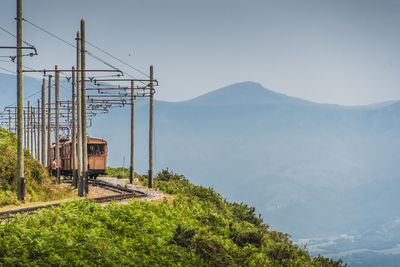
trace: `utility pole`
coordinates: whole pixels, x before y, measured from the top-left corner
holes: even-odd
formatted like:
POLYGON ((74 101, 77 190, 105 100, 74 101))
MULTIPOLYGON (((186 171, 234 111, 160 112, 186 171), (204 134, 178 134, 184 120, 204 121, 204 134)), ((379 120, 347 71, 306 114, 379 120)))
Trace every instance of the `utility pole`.
POLYGON ((15 123, 14 121, 15 125, 15 132, 17 136, 18 134, 18 107, 15 107, 15 111, 14 109, 15 115, 15 123))
POLYGON ((45 111, 46 105, 46 84, 45 86, 46 81, 44 77, 43 79, 42 88, 42 103, 41 110, 42 122, 41 124, 42 128, 41 133, 42 131, 41 142, 41 147, 42 165, 45 166, 46 162, 46 109, 45 111))
POLYGON ((37 142, 36 135, 36 114, 35 109, 36 108, 32 107, 32 125, 31 136, 32 144, 34 144, 30 146, 32 146, 32 154, 34 154, 34 158, 37 159, 37 147, 36 140, 37 142))
POLYGON ((60 126, 59 126, 60 106, 60 98, 59 93, 60 88, 59 81, 59 76, 58 67, 56 64, 55 68, 56 72, 55 73, 55 83, 56 90, 55 94, 56 114, 56 120, 55 139, 55 154, 57 166, 57 183, 60 184, 60 158, 59 139, 59 130, 60 126))
POLYGON ((70 111, 70 104, 68 100, 67 103, 67 136, 69 139, 70 135, 70 117, 69 119, 70 111))
POLYGON ((26 143, 27 147, 26 147, 29 152, 30 148, 30 102, 28 99, 28 104, 26 116, 26 129, 27 137, 27 141, 26 143))
POLYGON ((154 98, 153 71, 153 67, 151 64, 150 69, 150 106, 149 127, 149 161, 148 182, 148 187, 151 188, 153 187, 153 119, 154 113, 153 115, 154 107, 154 98))
POLYGON ((31 106, 30 111, 30 119, 29 117, 30 123, 30 151, 33 158, 34 156, 34 120, 33 122, 34 116, 34 108, 35 107, 31 106))
POLYGON ((8 110, 9 116, 9 130, 11 133, 11 110, 10 109, 8 110))
POLYGON ((130 159, 131 163, 130 170, 130 181, 131 185, 133 183, 134 175, 134 169, 135 171, 134 164, 134 114, 135 108, 134 103, 135 99, 134 92, 134 81, 131 81, 131 144, 130 159))
POLYGON ((37 116, 37 131, 36 148, 36 157, 39 162, 40 162, 40 129, 40 113, 41 103, 40 99, 38 99, 37 116))
POLYGON ((25 188, 24 167, 24 162, 23 139, 23 84, 22 61, 22 24, 22 0, 17 0, 17 63, 17 107, 18 111, 17 126, 17 168, 18 190, 18 200, 25 200, 25 188))
POLYGON ((72 144, 71 159, 72 179, 73 179, 72 183, 76 189, 78 183, 77 182, 76 153, 77 138, 76 133, 76 81, 76 76, 75 67, 72 67, 72 144))
POLYGON ((52 81, 52 77, 53 76, 49 75, 48 88, 48 119, 47 138, 48 138, 47 143, 47 157, 48 159, 47 166, 50 172, 51 172, 51 160, 52 162, 51 153, 51 95, 52 81))
POLYGON ((82 69, 81 76, 81 87, 82 93, 81 97, 82 113, 82 142, 83 170, 85 194, 89 194, 88 177, 88 167, 87 144, 87 128, 86 105, 86 75, 85 71, 86 67, 86 53, 85 49, 86 45, 85 40, 85 22, 83 18, 81 21, 81 71, 82 69))
MULTIPOLYGON (((78 162, 78 195, 83 198, 84 194, 84 184, 82 172, 83 170, 83 161, 82 148, 83 150, 82 141, 82 94, 80 86, 81 80, 81 73, 82 72, 78 71, 76 76, 77 82, 76 80, 77 100, 77 120, 78 118, 77 128, 78 136, 77 134, 78 142, 77 150, 78 162)), ((77 59, 76 57, 77 70, 81 70, 81 42, 80 33, 78 30, 76 39, 77 41, 77 59)))
POLYGON ((26 131, 26 112, 27 111, 23 110, 23 121, 24 127, 23 125, 24 135, 24 148, 26 148, 27 137, 25 136, 27 136, 26 131))

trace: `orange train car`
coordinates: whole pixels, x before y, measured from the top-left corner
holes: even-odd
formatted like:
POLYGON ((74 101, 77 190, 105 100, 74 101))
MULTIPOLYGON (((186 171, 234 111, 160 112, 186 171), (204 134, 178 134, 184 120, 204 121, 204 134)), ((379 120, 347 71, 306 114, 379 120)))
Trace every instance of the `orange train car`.
MULTIPOLYGON (((96 179, 99 175, 103 175, 107 174, 106 170, 108 154, 108 148, 107 141, 98 138, 88 137, 87 151, 88 153, 88 174, 89 178, 96 179)), ((72 144, 72 140, 68 140, 60 143, 60 170, 62 175, 68 176, 72 176, 72 163, 71 158, 72 144)), ((55 144, 52 147, 52 157, 54 160, 54 152, 55 144)))

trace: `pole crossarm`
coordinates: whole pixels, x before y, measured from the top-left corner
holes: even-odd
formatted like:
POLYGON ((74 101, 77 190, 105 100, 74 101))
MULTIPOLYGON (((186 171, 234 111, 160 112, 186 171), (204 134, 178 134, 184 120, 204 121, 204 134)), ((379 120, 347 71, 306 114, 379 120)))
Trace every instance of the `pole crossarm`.
POLYGON ((124 73, 120 70, 113 70, 109 69, 103 70, 97 70, 93 69, 89 70, 80 70, 74 69, 76 70, 70 69, 58 69, 60 70, 50 69, 51 70, 44 69, 32 70, 28 69, 30 70, 22 70, 22 72, 33 73, 43 73, 45 74, 51 72, 49 73, 64 72, 117 72, 121 73, 122 76, 123 74, 124 73))
POLYGON ((158 85, 157 86, 159 85, 157 80, 143 79, 117 79, 113 78, 115 79, 93 79, 94 82, 118 82, 116 81, 125 82, 154 82, 158 85))
POLYGON ((0 46, 0 49, 30 49, 34 51, 34 54, 32 52, 32 56, 35 55, 38 55, 37 50, 34 46, 0 46))

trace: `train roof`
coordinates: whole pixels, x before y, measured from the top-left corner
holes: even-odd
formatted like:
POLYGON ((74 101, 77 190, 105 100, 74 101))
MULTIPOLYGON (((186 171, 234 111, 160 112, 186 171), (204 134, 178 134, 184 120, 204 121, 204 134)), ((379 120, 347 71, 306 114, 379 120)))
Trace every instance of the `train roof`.
MULTIPOLYGON (((107 141, 103 139, 99 138, 90 137, 86 138, 88 139, 88 143, 91 144, 107 144, 107 141)), ((72 140, 70 140, 68 141, 63 143, 63 144, 67 144, 72 143, 72 140)))

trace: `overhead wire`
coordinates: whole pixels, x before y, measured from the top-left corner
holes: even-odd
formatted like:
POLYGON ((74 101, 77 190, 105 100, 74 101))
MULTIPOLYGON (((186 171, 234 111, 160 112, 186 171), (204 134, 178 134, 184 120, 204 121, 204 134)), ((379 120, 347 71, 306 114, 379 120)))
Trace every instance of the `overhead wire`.
POLYGON ((12 71, 2 67, 0 67, 1 70, 14 74, 16 74, 16 71, 12 71))
MULTIPOLYGON (((150 77, 147 74, 140 70, 134 67, 128 63, 116 57, 110 53, 90 42, 86 40, 86 43, 92 46, 107 55, 120 62, 148 78, 150 77)), ((23 18, 24 21, 44 32, 75 49, 77 49, 75 45, 70 43, 62 38, 39 26, 28 20, 23 18)), ((85 52, 90 56, 111 68, 120 71, 120 69, 109 63, 98 56, 91 52, 86 50, 85 52)), ((38 89, 38 91, 28 96, 24 97, 24 101, 25 101, 38 94, 42 91, 38 89)), ((17 39, 17 36, 0 26, 0 29, 7 33, 17 39)), ((0 67, 3 70, 14 74, 17 72, 0 67)), ((136 78, 127 72, 123 72, 128 76, 134 79, 136 78)), ((27 69, 33 70, 33 68, 24 65, 23 67, 27 69)), ((27 42, 23 41, 27 46, 34 46, 27 42)), ((9 55, 11 62, 17 64, 9 55)), ((66 97, 70 97, 65 94, 61 90, 61 93, 66 97)), ((63 78, 67 77, 66 75, 62 74, 63 78)), ((61 88, 68 89, 61 85, 60 85, 61 88)), ((6 107, 14 106, 14 103, 6 107)), ((49 75, 44 74, 45 77, 49 75)), ((142 84, 146 84, 145 83, 141 81, 142 84)), ((4 59, 3 62, 7 62, 4 59)), ((27 56, 31 54, 27 54, 27 56)))
MULTIPOLYGON (((35 27, 48 34, 62 42, 76 49, 77 47, 64 39, 54 34, 40 26, 39 26, 28 20, 24 18, 23 20, 35 27)), ((85 51, 87 54, 98 60, 104 64, 116 70, 120 70, 119 69, 99 57, 95 55, 89 51, 85 51)))
MULTIPOLYGON (((7 33, 8 34, 14 37, 15 38, 17 38, 17 36, 4 28, 0 26, 0 29, 7 33)), ((27 42, 23 40, 22 41, 22 42, 29 46, 34 47, 34 46, 27 42)))
POLYGON ((134 67, 128 63, 118 58, 106 51, 97 46, 90 42, 86 40, 86 43, 94 47, 104 53, 116 60, 124 64, 129 67, 145 76, 145 77, 150 78, 149 75, 148 75, 140 70, 134 67))
MULTIPOLYGON (((62 42, 76 49, 77 47, 64 39, 54 34, 40 26, 37 25, 27 19, 22 19, 31 25, 39 29, 57 39, 62 42)), ((148 75, 136 68, 122 60, 114 56, 108 52, 102 49, 90 42, 87 41, 85 42, 92 46, 104 53, 108 55, 118 61, 128 66, 138 72, 147 77, 149 77, 148 75)), ((111 68, 117 70, 122 71, 121 69, 116 67, 93 53, 87 50, 85 52, 90 56, 111 68)), ((124 71, 122 72, 133 79, 136 77, 124 71)))

